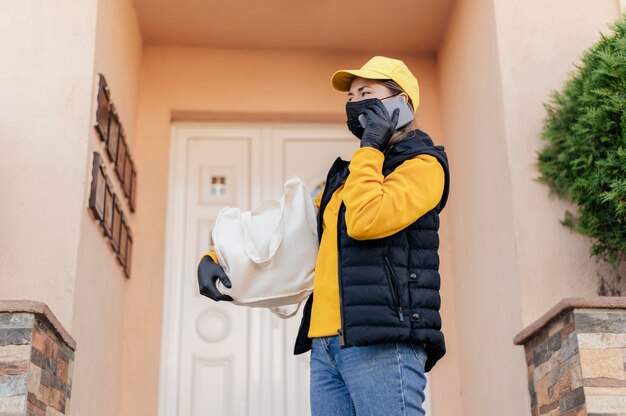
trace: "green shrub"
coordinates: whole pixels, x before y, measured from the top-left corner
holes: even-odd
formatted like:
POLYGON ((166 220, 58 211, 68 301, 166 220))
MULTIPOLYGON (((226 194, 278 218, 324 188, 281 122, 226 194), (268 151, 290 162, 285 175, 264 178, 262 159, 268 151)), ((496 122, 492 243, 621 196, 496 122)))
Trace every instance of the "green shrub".
POLYGON ((603 259, 613 265, 621 263, 626 253, 626 13, 610 26, 612 33, 608 35, 601 34, 601 39, 582 55, 582 65, 575 65, 576 69, 561 92, 553 91, 548 102, 543 104, 547 112, 541 137, 548 142, 544 148, 537 152, 539 168, 541 175, 538 180, 547 184, 551 193, 576 204, 576 215, 566 210, 562 224, 584 235, 591 237, 593 241, 590 255, 603 259))

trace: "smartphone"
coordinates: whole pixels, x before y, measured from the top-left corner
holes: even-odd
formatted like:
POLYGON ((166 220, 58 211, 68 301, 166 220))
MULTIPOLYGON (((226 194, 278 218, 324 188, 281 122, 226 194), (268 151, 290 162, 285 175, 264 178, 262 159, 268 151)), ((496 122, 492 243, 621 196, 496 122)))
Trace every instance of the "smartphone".
MULTIPOLYGON (((409 106, 399 94, 393 97, 382 101, 390 116, 391 116, 396 108, 400 108, 400 111, 397 125, 396 126, 396 130, 400 129, 406 125, 414 119, 414 114, 411 110, 409 106)), ((362 113, 358 118, 358 119, 362 127, 365 128, 366 123, 366 116, 362 113)))

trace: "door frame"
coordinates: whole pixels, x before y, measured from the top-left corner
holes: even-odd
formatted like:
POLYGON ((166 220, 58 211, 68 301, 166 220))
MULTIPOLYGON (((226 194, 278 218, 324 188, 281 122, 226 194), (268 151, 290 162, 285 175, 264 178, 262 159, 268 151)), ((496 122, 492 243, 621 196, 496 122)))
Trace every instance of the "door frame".
POLYGON ((176 186, 180 181, 184 180, 187 163, 187 153, 185 149, 188 141, 179 138, 177 125, 171 124, 170 129, 168 168, 168 192, 165 237, 164 268, 164 293, 162 301, 162 318, 159 379, 158 412, 159 416, 176 415, 179 394, 178 389, 179 367, 175 360, 178 356, 180 347, 177 337, 172 336, 180 333, 180 317, 176 311, 180 310, 182 290, 180 286, 176 284, 175 276, 180 278, 182 255, 174 255, 173 251, 176 246, 183 246, 184 236, 184 218, 185 202, 183 198, 185 191, 185 186, 176 186))

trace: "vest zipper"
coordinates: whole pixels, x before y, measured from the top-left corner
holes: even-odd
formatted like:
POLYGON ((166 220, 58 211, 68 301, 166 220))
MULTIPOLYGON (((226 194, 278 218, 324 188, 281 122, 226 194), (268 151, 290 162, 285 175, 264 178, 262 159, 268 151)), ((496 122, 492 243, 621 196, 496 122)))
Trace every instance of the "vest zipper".
POLYGON ((338 332, 340 343, 340 347, 345 347, 344 320, 343 302, 342 301, 343 294, 341 258, 341 243, 340 239, 341 233, 341 223, 340 221, 342 217, 341 215, 344 208, 343 201, 340 206, 339 212, 337 218, 337 241, 338 263, 338 273, 339 295, 339 305, 341 325, 337 332, 338 332))
POLYGON ((397 308, 399 320, 404 321, 401 303, 402 299, 401 294, 399 283, 389 261, 387 256, 385 256, 384 259, 387 267, 392 276, 388 275, 387 276, 394 293, 392 295, 394 302, 394 306, 397 308))

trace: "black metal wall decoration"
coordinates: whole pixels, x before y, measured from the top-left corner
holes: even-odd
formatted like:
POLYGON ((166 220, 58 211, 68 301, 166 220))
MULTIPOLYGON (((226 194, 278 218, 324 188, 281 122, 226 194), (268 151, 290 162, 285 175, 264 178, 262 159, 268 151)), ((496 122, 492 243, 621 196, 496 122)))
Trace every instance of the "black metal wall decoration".
POLYGON ((127 235, 128 237, 126 245, 126 257, 125 261, 124 270, 126 277, 129 278, 130 276, 131 265, 132 249, 133 239, 132 234, 130 229, 128 229, 128 233, 127 235))
POLYGON ((122 219, 122 212, 117 196, 113 207, 112 235, 110 241, 111 246, 115 254, 117 255, 119 248, 120 238, 120 234, 122 219))
POLYGON ((122 215, 121 222, 120 233, 119 244, 119 248, 117 254, 117 258, 121 265, 125 268, 126 258, 126 254, 128 235, 128 226, 124 215, 122 215))
POLYGON ((136 172, 133 164, 132 175, 131 183, 130 198, 129 200, 131 212, 135 213, 136 188, 137 190, 136 172))
POLYGON ((105 173, 105 169, 100 156, 97 152, 93 152, 92 171, 92 177, 89 201, 89 208, 97 220, 102 224, 104 216, 106 189, 106 184, 107 178, 105 173))
POLYGON ((130 278, 130 271, 133 240, 131 229, 123 209, 124 199, 117 195, 111 179, 116 176, 119 181, 120 188, 128 204, 128 208, 131 213, 135 213, 137 173, 134 163, 130 154, 125 132, 114 104, 111 99, 111 93, 104 76, 99 73, 99 78, 95 128, 100 139, 104 144, 104 150, 107 154, 115 175, 107 175, 107 169, 105 160, 98 152, 94 152, 94 158, 92 166, 92 181, 88 207, 99 224, 127 278, 130 278))
POLYGON ((99 73, 99 84, 96 115, 96 124, 95 126, 101 141, 106 141, 108 138, 110 109, 110 100, 109 89, 103 75, 99 73))
POLYGON ((113 214, 115 199, 115 195, 113 191, 111 182, 107 178, 106 185, 105 203, 104 216, 104 233, 107 238, 109 238, 112 236, 113 214))
POLYGON ((120 130, 120 138, 118 146, 117 157, 115 161, 115 171, 118 178, 123 189, 124 181, 124 170, 126 161, 127 153, 127 147, 126 143, 124 139, 125 136, 123 130, 120 130))
POLYGON ((123 189, 125 196, 130 200, 131 193, 132 175, 133 166, 132 160, 129 153, 127 153, 126 158, 124 172, 123 189))
POLYGON ((106 149, 109 159, 112 163, 116 163, 118 152, 120 137, 120 124, 118 115, 113 104, 111 106, 109 134, 108 139, 106 143, 106 149))
POLYGON ((117 156, 115 160, 115 171, 123 190, 124 195, 128 201, 131 212, 134 212, 135 208, 135 204, 134 195, 132 191, 136 180, 136 171, 134 163, 129 150, 129 147, 126 141, 126 136, 122 128, 121 132, 119 136, 119 140, 117 152, 117 156))

